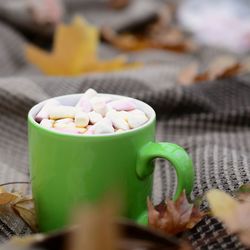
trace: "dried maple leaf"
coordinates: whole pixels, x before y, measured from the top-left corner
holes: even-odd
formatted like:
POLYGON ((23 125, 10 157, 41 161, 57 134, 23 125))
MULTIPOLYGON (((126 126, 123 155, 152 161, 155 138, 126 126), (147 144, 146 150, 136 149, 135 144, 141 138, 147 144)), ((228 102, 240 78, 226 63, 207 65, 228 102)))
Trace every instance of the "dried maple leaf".
POLYGON ((153 48, 160 49, 168 50, 176 52, 189 52, 195 50, 196 48, 195 44, 189 39, 184 38, 182 34, 177 30, 171 30, 167 31, 163 34, 154 35, 152 34, 147 34, 147 37, 140 34, 136 35, 131 33, 117 34, 107 28, 104 29, 102 34, 106 42, 110 43, 114 46, 122 50, 127 51, 136 51, 153 48))
POLYGON ((209 190, 206 196, 209 203, 209 205, 214 216, 221 220, 225 225, 227 230, 231 233, 237 234, 244 245, 250 246, 250 204, 249 199, 241 202, 232 197, 228 194, 220 190, 213 189, 215 190, 209 190))
POLYGON ((161 49, 181 53, 192 52, 197 50, 197 46, 191 38, 185 33, 184 33, 180 27, 176 25, 175 18, 176 15, 175 6, 167 3, 166 7, 162 8, 159 13, 155 17, 148 20, 135 29, 132 29, 117 33, 108 28, 102 29, 102 36, 105 41, 122 50, 127 51, 135 51, 153 48, 157 49, 161 49))
POLYGON ((180 84, 185 85, 190 85, 194 83, 198 83, 204 81, 212 81, 218 79, 223 79, 225 78, 234 76, 244 72, 244 73, 248 72, 247 67, 244 63, 239 62, 239 60, 231 56, 220 56, 216 58, 215 58, 207 67, 204 71, 201 71, 198 62, 192 63, 182 70, 177 77, 177 80, 180 84))
POLYGON ((110 43, 114 46, 122 50, 127 51, 135 51, 145 49, 149 47, 150 47, 150 41, 147 39, 142 37, 138 37, 133 34, 127 33, 123 34, 119 34, 119 35, 116 33, 111 29, 107 27, 106 27, 102 29, 102 35, 105 40, 105 41, 110 43))
POLYGON ((172 235, 174 235, 192 228, 204 217, 205 213, 202 212, 192 204, 189 203, 184 191, 179 198, 175 201, 171 200, 164 201, 157 206, 154 207, 151 201, 148 198, 147 205, 148 203, 149 224, 152 228, 163 231, 165 233, 172 235))
POLYGON ((209 80, 221 79, 223 78, 230 77, 236 75, 240 72, 241 68, 241 65, 237 59, 231 56, 220 56, 216 58, 215 59, 215 60, 211 62, 207 70, 208 72, 209 80))
POLYGON ((99 42, 99 33, 96 27, 90 25, 83 19, 79 17, 75 17, 70 25, 59 24, 55 32, 54 44, 52 52, 48 52, 29 44, 26 48, 26 56, 28 60, 42 70, 45 74, 52 75, 77 75, 90 72, 120 70, 128 68, 141 66, 141 64, 135 63, 128 64, 126 60, 121 60, 116 58, 108 61, 100 61, 97 56, 97 50, 99 42))
POLYGON ((36 216, 33 199, 28 197, 23 197, 16 201, 12 206, 13 210, 29 225, 31 229, 35 232, 37 231, 37 225, 36 216))
POLYGON ((37 231, 36 219, 34 205, 33 201, 31 198, 22 196, 21 194, 14 192, 15 193, 8 192, 2 187, 0 187, 0 205, 5 206, 10 206, 13 210, 16 213, 28 224, 33 231, 37 231))
POLYGON ((19 194, 15 193, 10 193, 6 191, 3 187, 0 187, 0 205, 5 205, 9 204, 14 201, 18 199, 20 197, 19 194))

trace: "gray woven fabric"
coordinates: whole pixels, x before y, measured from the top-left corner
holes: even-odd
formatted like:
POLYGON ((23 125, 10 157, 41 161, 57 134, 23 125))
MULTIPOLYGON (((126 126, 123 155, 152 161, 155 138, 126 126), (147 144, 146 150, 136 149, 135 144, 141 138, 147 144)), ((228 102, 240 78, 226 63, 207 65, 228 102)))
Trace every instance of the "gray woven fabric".
MULTIPOLYGON (((131 59, 145 62, 146 66, 141 69, 124 72, 91 74, 84 76, 67 78, 59 77, 45 77, 26 62, 23 53, 24 38, 6 26, 0 23, 0 157, 0 183, 29 180, 28 171, 27 135, 26 120, 27 112, 33 105, 42 100, 55 96, 74 93, 80 93, 90 87, 102 92, 126 95, 143 100, 151 105, 156 110, 158 118, 157 133, 157 140, 176 143, 187 149, 193 159, 196 173, 196 179, 193 197, 202 195, 207 190, 211 188, 218 188, 231 192, 250 180, 250 97, 250 76, 206 83, 189 87, 181 87, 175 84, 176 76, 181 68, 194 58, 189 55, 178 55, 161 51, 150 50, 128 54, 131 59)), ((196 249, 244 249, 235 236, 231 237, 225 231, 220 223, 214 219, 206 218, 187 235, 196 249), (221 236, 218 241, 217 235, 221 236)), ((175 187, 175 174, 172 168, 164 160, 159 160, 155 171, 153 199, 155 203, 160 202, 164 197, 172 195, 175 187)), ((0 243, 13 235, 22 235, 31 233, 26 225, 8 213, 5 217, 0 215, 0 243)), ((109 58, 117 52, 111 48, 104 45, 100 47, 100 56, 109 58)), ((213 54, 208 50, 198 56, 201 62, 209 59, 213 54)), ((80 0, 69 1, 72 13, 79 6, 80 0)))

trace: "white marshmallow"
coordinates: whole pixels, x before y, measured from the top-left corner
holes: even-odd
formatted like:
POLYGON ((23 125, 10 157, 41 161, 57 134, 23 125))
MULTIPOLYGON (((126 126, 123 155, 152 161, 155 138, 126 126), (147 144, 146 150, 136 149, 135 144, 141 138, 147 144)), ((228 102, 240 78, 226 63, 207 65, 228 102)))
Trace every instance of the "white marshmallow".
POLYGON ((104 117, 106 114, 108 110, 106 103, 102 100, 98 100, 91 102, 91 103, 94 111, 100 114, 104 117))
POLYGON ((69 118, 74 118, 76 113, 79 112, 79 108, 74 107, 70 106, 65 106, 59 105, 61 106, 56 106, 50 107, 48 111, 49 117, 51 119, 58 120, 56 119, 69 118))
POLYGON ((98 122, 92 127, 94 135, 95 134, 103 134, 114 133, 114 129, 111 124, 110 125, 107 121, 103 121, 104 119, 103 120, 98 122))
POLYGON ((124 119, 126 121, 128 121, 129 112, 125 111, 122 111, 118 112, 120 117, 124 119))
POLYGON ((128 119, 128 123, 130 128, 135 128, 139 127, 145 123, 148 119, 146 115, 144 113, 142 114, 136 114, 131 112, 131 114, 129 114, 128 119))
POLYGON ((98 122, 103 119, 102 115, 94 111, 93 111, 89 113, 88 113, 91 124, 94 124, 98 122))
POLYGON ((94 97, 98 94, 94 89, 90 88, 89 89, 85 91, 84 96, 88 99, 90 99, 94 97))
POLYGON ((60 123, 55 122, 53 126, 55 128, 65 129, 63 128, 67 129, 65 128, 76 128, 76 126, 74 122, 66 123, 64 123, 60 122, 62 123, 58 122, 60 123))
POLYGON ((43 119, 40 124, 42 127, 48 128, 52 128, 54 123, 54 121, 52 120, 47 119, 43 119))
POLYGON ((56 124, 68 124, 73 122, 73 119, 71 118, 63 118, 65 119, 60 119, 55 121, 56 124))
POLYGON ((89 122, 89 118, 88 114, 83 112, 78 112, 80 113, 76 113, 75 118, 75 123, 76 127, 78 127, 83 128, 87 126, 89 122))
POLYGON ((119 115, 121 114, 116 114, 119 112, 111 112, 113 113, 109 114, 109 118, 111 121, 114 127, 117 129, 129 130, 129 126, 127 122, 119 115))
POLYGON ((112 109, 111 109, 109 110, 108 110, 105 117, 109 118, 114 116, 118 116, 118 112, 116 110, 112 109))
POLYGON ((112 126, 112 121, 107 117, 106 117, 102 119, 102 123, 103 122, 111 126, 112 126))
POLYGON ((129 114, 140 115, 144 115, 146 114, 142 111, 138 109, 136 109, 134 110, 126 113, 129 115, 129 114))
POLYGON ((48 111, 51 107, 56 106, 60 104, 59 101, 58 101, 54 99, 47 101, 38 113, 35 118, 35 120, 38 122, 40 122, 44 119, 48 119, 49 117, 48 111))
POLYGON ((90 100, 86 97, 83 95, 80 99, 76 105, 76 107, 80 107, 83 112, 90 112, 92 110, 92 106, 90 100))

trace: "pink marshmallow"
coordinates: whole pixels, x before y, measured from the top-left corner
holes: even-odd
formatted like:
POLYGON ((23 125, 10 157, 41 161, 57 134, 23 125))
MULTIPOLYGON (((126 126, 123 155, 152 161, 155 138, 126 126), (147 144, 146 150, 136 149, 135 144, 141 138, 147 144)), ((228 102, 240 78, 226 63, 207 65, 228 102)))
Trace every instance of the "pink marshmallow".
POLYGON ((118 111, 130 111, 135 109, 136 107, 132 100, 126 99, 121 99, 119 100, 113 101, 109 103, 109 106, 118 111))
POLYGON ((82 96, 76 105, 76 107, 80 107, 82 111, 87 113, 91 111, 92 111, 92 106, 90 101, 84 96, 82 96))
POLYGON ((89 125, 88 127, 87 125, 87 131, 83 134, 89 135, 93 135, 94 133, 94 129, 93 125, 89 125))

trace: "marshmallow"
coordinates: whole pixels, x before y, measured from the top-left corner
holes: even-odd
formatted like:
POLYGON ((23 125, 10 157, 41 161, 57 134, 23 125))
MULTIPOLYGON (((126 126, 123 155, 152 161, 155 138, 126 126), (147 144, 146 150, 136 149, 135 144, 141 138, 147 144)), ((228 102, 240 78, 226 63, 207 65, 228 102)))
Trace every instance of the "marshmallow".
POLYGON ((60 123, 55 122, 53 126, 55 128, 60 128, 58 129, 62 128, 60 129, 67 128, 76 128, 75 123, 73 122, 68 123, 64 123, 60 122, 62 123, 58 122, 60 123))
POLYGON ((54 106, 49 108, 48 110, 49 118, 55 120, 65 118, 74 118, 76 113, 79 112, 79 108, 74 107, 70 106, 65 106, 59 105, 61 106, 54 106))
POLYGON ((90 88, 89 89, 85 91, 84 96, 85 97, 88 99, 90 99, 96 96, 97 94, 97 93, 94 89, 90 88))
POLYGON ((144 112, 138 109, 135 109, 135 110, 128 112, 127 111, 127 115, 133 114, 134 115, 143 115, 144 117, 145 113, 144 112))
POLYGON ((85 128, 77 128, 78 132, 82 134, 83 134, 88 130, 85 128))
POLYGON ((131 112, 131 114, 129 114, 128 119, 128 121, 129 127, 133 129, 134 128, 136 128, 144 124, 148 119, 146 115, 142 112, 144 114, 136 114, 131 112))
POLYGON ((90 112, 92 110, 92 106, 90 100, 83 95, 80 99, 76 105, 76 107, 82 108, 80 109, 84 112, 90 112))
POLYGON ((59 101, 53 99, 48 101, 47 101, 42 108, 38 113, 35 118, 35 119, 37 122, 41 122, 44 119, 48 119, 49 117, 48 111, 51 107, 56 106, 60 104, 59 101))
POLYGON ((105 134, 114 133, 114 129, 111 124, 108 123, 110 122, 104 121, 103 122, 104 118, 103 120, 98 122, 94 125, 93 126, 93 133, 96 134, 105 134))
POLYGON ((65 118, 57 120, 56 119, 55 124, 68 124, 73 122, 73 119, 71 118, 65 118))
POLYGON ((52 120, 47 119, 43 119, 40 124, 42 126, 46 128, 52 128, 53 127, 54 121, 52 120))
POLYGON ((89 113, 88 113, 91 124, 94 124, 103 119, 102 115, 94 111, 93 111, 89 113))
POLYGON ((112 126, 112 121, 107 117, 106 117, 101 120, 101 121, 111 126, 112 126))
POLYGON ((90 103, 92 103, 93 110, 98 113, 102 115, 103 116, 105 116, 106 112, 107 114, 108 108, 106 104, 103 100, 96 100, 90 103))
MULTIPOLYGON (((120 117, 126 121, 128 121, 129 112, 125 111, 121 111, 119 112, 118 112, 120 117)), ((132 112, 133 112, 133 111, 132 110, 132 112)))
POLYGON ((87 131, 84 133, 87 135, 93 135, 94 133, 93 129, 93 125, 88 125, 87 127, 87 131))
POLYGON ((45 103, 45 104, 35 118, 43 127, 49 128, 63 133, 74 134, 87 134, 85 135, 104 134, 120 133, 139 127, 149 120, 148 118, 142 110, 136 108, 136 106, 132 99, 127 98, 113 99, 112 96, 104 95, 99 95, 94 89, 88 89, 80 98, 75 107, 60 104, 57 100, 51 100, 45 103))
POLYGON ((118 111, 130 111, 135 109, 136 107, 133 101, 129 99, 124 98, 122 99, 113 101, 108 104, 114 109, 118 111))
POLYGON ((122 117, 118 112, 114 111, 110 111, 107 115, 107 116, 111 121, 114 127, 117 129, 129 130, 129 126, 127 122, 122 117))
POLYGON ((120 133, 126 131, 122 129, 118 129, 114 132, 116 133, 120 133))
POLYGON ((117 116, 118 116, 118 112, 116 110, 112 109, 110 109, 106 114, 106 116, 105 117, 110 119, 110 117, 117 116))
POLYGON ((80 127, 84 128, 85 127, 89 124, 89 118, 88 114, 83 112, 78 112, 80 113, 76 113, 75 118, 75 123, 76 127, 80 127))

